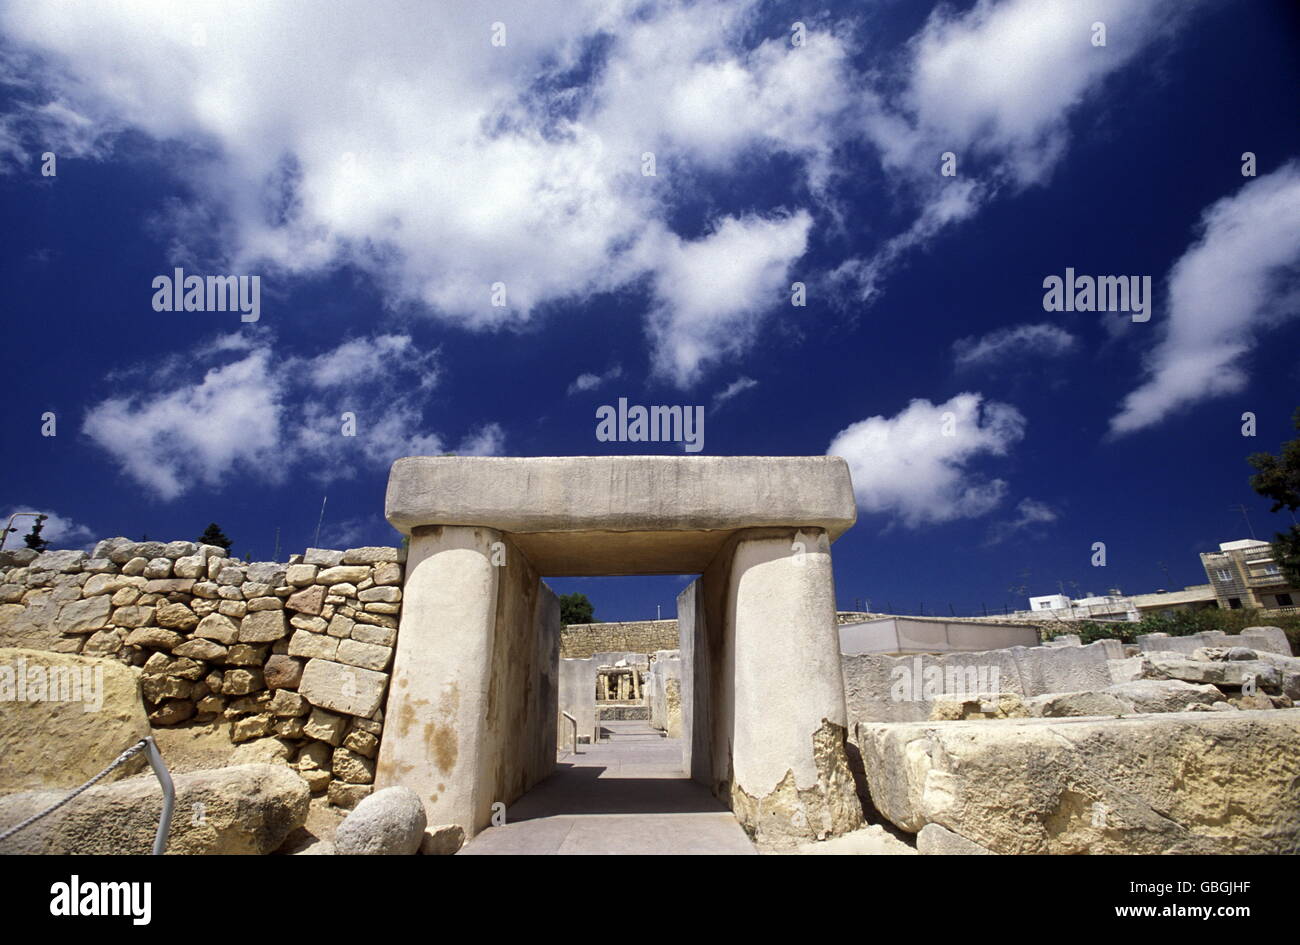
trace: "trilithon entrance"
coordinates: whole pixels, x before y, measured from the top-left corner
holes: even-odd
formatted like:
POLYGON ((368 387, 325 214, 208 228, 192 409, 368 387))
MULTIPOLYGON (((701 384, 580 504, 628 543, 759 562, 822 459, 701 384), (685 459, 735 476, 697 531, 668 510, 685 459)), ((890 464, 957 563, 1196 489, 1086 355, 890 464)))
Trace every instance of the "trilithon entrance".
POLYGON ((422 796, 431 824, 460 824, 470 836, 489 825, 495 804, 508 805, 555 769, 558 722, 559 605, 542 577, 560 575, 701 574, 677 599, 682 667, 683 769, 730 806, 744 827, 755 837, 816 837, 843 833, 860 825, 861 811, 845 755, 845 705, 836 628, 830 544, 855 522, 856 510, 846 463, 835 457, 413 457, 393 464, 385 508, 390 523, 410 536, 404 605, 375 786, 405 785, 422 796))

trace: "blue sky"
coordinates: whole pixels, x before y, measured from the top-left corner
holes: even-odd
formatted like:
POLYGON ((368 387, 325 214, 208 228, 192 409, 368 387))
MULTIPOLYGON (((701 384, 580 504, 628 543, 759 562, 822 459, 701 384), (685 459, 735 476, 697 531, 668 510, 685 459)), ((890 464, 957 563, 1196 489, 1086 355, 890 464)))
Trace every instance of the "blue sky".
MULTIPOLYGON (((1244 503, 1260 538, 1284 524, 1248 489, 1246 455, 1286 440, 1300 389, 1300 121, 1300 15, 1288 2, 1003 2, 970 4, 498 3, 490 14, 411 3, 289 4, 134 3, 102 7, 0 2, 0 277, 5 287, 5 462, 0 467, 0 511, 42 509, 60 546, 107 536, 194 537, 212 519, 257 559, 311 544, 326 495, 322 544, 396 543, 381 513, 388 465, 399 455, 446 452, 529 456, 682 451, 680 444, 597 442, 595 409, 611 403, 702 406, 706 455, 844 454, 853 469, 860 521, 834 548, 840 606, 962 614, 1024 602, 1026 594, 1140 591, 1204 581, 1196 554, 1248 534, 1237 503, 1244 503), (193 274, 260 275, 260 319, 244 324, 236 312, 154 312, 152 280, 178 266, 193 274), (1152 278, 1150 321, 1122 312, 1044 311, 1044 278, 1076 273, 1152 278), (1090 566, 1095 541, 1106 542, 1107 567, 1090 566), (1242 437, 1242 413, 1256 415, 1257 436, 1242 437), (792 283, 806 285, 807 305, 791 305, 792 283), (342 413, 356 415, 356 437, 342 436, 342 413), (57 436, 41 436, 44 413, 56 415, 57 436)), ((670 615, 681 578, 552 580, 557 590, 586 589, 604 619, 670 615)))

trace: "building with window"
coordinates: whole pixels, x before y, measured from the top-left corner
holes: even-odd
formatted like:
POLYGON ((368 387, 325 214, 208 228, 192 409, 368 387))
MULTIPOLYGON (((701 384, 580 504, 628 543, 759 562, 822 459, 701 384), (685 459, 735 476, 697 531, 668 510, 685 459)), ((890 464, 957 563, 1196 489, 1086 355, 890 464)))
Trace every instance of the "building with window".
POLYGON ((1299 612, 1300 590, 1289 585, 1274 559, 1270 543, 1254 539, 1245 539, 1221 543, 1218 552, 1202 553, 1200 557, 1220 607, 1224 609, 1262 609, 1293 613, 1299 612))

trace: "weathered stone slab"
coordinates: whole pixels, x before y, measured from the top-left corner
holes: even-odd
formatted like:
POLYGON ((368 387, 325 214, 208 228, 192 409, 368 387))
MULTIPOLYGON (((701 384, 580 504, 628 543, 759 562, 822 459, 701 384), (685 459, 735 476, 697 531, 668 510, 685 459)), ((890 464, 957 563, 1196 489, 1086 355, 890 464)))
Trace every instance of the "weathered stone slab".
MULTIPOLYGON (((5 648, 0 650, 0 794, 29 790, 77 787, 112 762, 119 753, 150 733, 135 671, 118 661, 24 649, 5 648)), ((141 755, 126 764, 110 780, 138 772, 145 764, 141 755)))
POLYGON ((283 610, 267 610, 248 614, 242 619, 239 629, 239 642, 268 642, 281 639, 286 635, 287 629, 283 610))
MULTIPOLYGON (((306 823, 310 794, 306 781, 287 766, 258 764, 173 774, 178 815, 172 821, 166 852, 176 854, 269 854, 279 847, 291 831, 306 823), (190 816, 188 812, 202 810, 203 817, 190 816)), ((4 842, 0 854, 148 854, 153 844, 163 801, 156 778, 150 773, 124 781, 92 787, 71 803, 4 842)), ((65 792, 29 792, 0 798, 0 828, 11 826, 62 798, 65 792)))
POLYGON ((1194 712, 1109 719, 1027 719, 925 723, 863 723, 856 728, 873 804, 893 824, 912 833, 933 822, 997 853, 1193 853, 1240 854, 1293 852, 1300 843, 1300 708, 1262 711, 1194 712))
POLYGON ((318 658, 309 660, 304 669, 298 689, 313 705, 350 715, 368 717, 380 706, 389 677, 383 673, 318 658))
POLYGON ((923 721, 931 717, 936 698, 956 702, 972 695, 1014 694, 1024 699, 1051 693, 1103 690, 1112 684, 1109 650, 1101 641, 1084 646, 1038 647, 1015 647, 977 652, 893 657, 883 654, 859 654, 840 658, 850 723, 872 721, 923 721))
POLYGON ((856 521, 856 506, 847 465, 840 457, 608 456, 604 457, 410 457, 397 460, 391 470, 386 500, 387 520, 404 533, 423 525, 484 526, 509 533, 540 574, 618 574, 702 572, 732 533, 748 527, 821 526, 834 541, 856 521), (592 557, 590 532, 600 532, 601 555, 592 557))
POLYGON ((61 632, 72 634, 91 633, 108 626, 111 607, 110 597, 105 596, 98 596, 81 600, 71 601, 64 604, 58 614, 57 627, 61 632))

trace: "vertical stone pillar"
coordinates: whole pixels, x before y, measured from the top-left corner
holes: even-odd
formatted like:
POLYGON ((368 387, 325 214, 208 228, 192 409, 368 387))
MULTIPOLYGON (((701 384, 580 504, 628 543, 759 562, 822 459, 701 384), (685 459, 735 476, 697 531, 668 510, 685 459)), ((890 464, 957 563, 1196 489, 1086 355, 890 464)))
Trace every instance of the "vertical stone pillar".
POLYGON ((861 811, 845 751, 846 713, 835 613, 834 589, 828 538, 820 528, 747 530, 733 546, 728 584, 725 631, 734 665, 731 806, 743 825, 757 837, 802 839, 841 834, 861 825, 861 811))
POLYGON ((470 836, 486 823, 492 798, 481 797, 481 773, 495 759, 485 736, 498 599, 499 569, 492 564, 494 545, 503 535, 493 529, 456 526, 429 526, 413 529, 409 546, 402 614, 385 718, 385 729, 376 774, 376 789, 400 784, 415 790, 423 799, 430 824, 459 824, 470 836))

